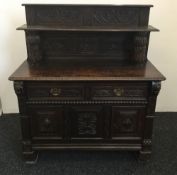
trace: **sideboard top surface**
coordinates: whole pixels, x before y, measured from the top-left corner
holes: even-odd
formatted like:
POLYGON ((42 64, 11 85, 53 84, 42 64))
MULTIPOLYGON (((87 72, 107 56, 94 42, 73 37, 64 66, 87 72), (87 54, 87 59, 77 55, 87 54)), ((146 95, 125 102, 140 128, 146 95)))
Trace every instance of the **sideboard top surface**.
POLYGON ((16 81, 96 81, 94 80, 101 81, 138 81, 158 81, 165 80, 165 77, 155 68, 151 62, 147 61, 147 63, 143 65, 129 65, 124 63, 118 64, 113 61, 107 62, 109 61, 100 61, 103 63, 96 62, 90 65, 84 60, 84 62, 77 62, 75 59, 72 63, 72 60, 62 60, 54 62, 54 61, 47 62, 37 66, 31 66, 26 60, 9 78, 9 80, 16 81))
POLYGON ((131 7, 153 7, 153 5, 151 4, 42 4, 38 3, 40 4, 34 3, 35 4, 31 3, 23 3, 22 6, 97 6, 101 7, 108 6, 108 7, 111 6, 109 7, 116 6, 124 6, 128 7, 126 6, 131 7))

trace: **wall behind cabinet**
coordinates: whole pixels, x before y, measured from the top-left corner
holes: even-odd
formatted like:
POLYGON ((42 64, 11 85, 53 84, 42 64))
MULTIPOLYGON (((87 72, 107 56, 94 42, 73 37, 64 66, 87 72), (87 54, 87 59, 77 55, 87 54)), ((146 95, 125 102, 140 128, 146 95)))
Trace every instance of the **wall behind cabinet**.
POLYGON ((158 98, 157 107, 157 111, 177 111, 177 91, 176 93, 177 85, 177 23, 177 9, 176 11, 177 4, 176 0, 161 1, 147 0, 138 0, 134 1, 130 0, 108 0, 110 1, 102 0, 59 0, 40 0, 33 1, 11 0, 6 0, 1 2, 0 11, 0 95, 2 102, 3 109, 4 113, 11 113, 18 112, 17 98, 14 92, 12 82, 8 81, 8 77, 26 58, 26 51, 25 38, 24 32, 20 31, 16 31, 16 27, 17 27, 25 23, 25 9, 20 5, 23 3, 71 3, 69 4, 76 3, 94 4, 92 3, 101 4, 107 4, 109 1, 109 4, 153 4, 155 8, 151 8, 150 19, 150 24, 151 24, 160 29, 160 33, 151 33, 150 43, 149 48, 148 56, 150 61, 167 77, 166 81, 162 83, 162 89, 158 98))

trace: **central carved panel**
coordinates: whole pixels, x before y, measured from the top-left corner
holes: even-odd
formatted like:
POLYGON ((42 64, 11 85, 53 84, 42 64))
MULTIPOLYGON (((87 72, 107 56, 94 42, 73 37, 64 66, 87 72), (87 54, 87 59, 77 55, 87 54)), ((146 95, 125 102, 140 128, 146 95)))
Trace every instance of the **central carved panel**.
POLYGON ((96 138, 100 139, 104 137, 104 115, 102 110, 104 109, 99 106, 95 106, 89 105, 91 106, 84 106, 72 107, 71 112, 72 117, 71 126, 71 136, 72 140, 76 139, 77 140, 89 138, 87 139, 91 140, 95 140, 96 138))
POLYGON ((77 122, 78 126, 78 134, 81 135, 95 135, 96 133, 96 129, 97 117, 95 113, 91 112, 82 112, 78 114, 78 118, 77 122))

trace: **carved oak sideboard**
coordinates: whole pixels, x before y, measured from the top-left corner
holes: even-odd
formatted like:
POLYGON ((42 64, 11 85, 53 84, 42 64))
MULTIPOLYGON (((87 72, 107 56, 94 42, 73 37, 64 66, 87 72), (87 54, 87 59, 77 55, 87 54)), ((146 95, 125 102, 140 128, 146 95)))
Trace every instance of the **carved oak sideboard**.
POLYGON ((120 6, 106 5, 57 5, 25 4, 27 24, 17 29, 25 31, 28 59, 8 78, 14 82, 14 87, 18 98, 22 135, 23 155, 26 161, 34 161, 37 157, 38 151, 43 150, 77 149, 82 150, 128 150, 139 151, 141 158, 147 158, 151 155, 153 120, 157 96, 161 87, 161 83, 165 78, 152 64, 147 58, 147 54, 149 41, 150 32, 159 30, 148 25, 150 5, 124 5, 120 6))

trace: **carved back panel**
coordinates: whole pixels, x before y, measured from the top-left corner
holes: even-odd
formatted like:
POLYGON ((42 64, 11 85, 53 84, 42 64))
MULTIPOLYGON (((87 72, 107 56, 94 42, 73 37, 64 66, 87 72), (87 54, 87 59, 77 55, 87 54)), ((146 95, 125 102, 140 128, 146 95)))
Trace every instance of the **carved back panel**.
POLYGON ((26 19, 28 25, 50 25, 70 27, 75 26, 101 26, 120 27, 124 26, 129 27, 146 27, 148 24, 149 12, 151 5, 124 5, 120 6, 106 5, 58 5, 60 4, 54 5, 43 5, 25 4, 26 12, 26 19))
POLYGON ((94 57, 98 58, 109 57, 116 57, 116 59, 127 59, 131 57, 131 55, 130 55, 133 51, 132 44, 133 46, 133 33, 128 33, 126 34, 125 32, 113 34, 114 33, 99 33, 101 32, 95 33, 90 33, 86 32, 80 33, 72 33, 46 32, 42 32, 41 35, 42 40, 41 47, 43 51, 43 56, 44 58, 53 59, 71 57, 78 57, 82 58, 82 59, 86 57, 90 59, 94 58, 94 57))

